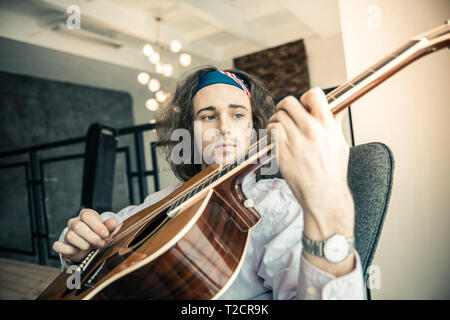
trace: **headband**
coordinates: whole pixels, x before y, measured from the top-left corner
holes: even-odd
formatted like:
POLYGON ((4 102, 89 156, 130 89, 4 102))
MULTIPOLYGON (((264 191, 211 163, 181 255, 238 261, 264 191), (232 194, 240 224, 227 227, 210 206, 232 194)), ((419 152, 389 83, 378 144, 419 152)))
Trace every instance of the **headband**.
POLYGON ((199 83, 195 92, 194 91, 194 95, 201 89, 205 87, 213 84, 222 83, 231 85, 235 86, 239 88, 245 92, 250 99, 251 95, 248 87, 242 79, 235 74, 230 72, 222 71, 213 71, 204 75, 200 78, 199 83))

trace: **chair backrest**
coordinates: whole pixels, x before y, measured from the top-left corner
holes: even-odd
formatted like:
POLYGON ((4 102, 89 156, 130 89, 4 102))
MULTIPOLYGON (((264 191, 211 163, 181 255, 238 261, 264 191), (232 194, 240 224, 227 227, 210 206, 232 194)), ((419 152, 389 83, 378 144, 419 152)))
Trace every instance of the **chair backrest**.
POLYGON ((117 141, 117 130, 107 126, 96 123, 90 126, 86 137, 86 141, 84 165, 82 190, 81 209, 86 208, 90 208, 100 212, 107 211, 111 211, 112 207, 112 199, 113 191, 117 141))
POLYGON ((387 211, 392 189, 393 177, 395 163, 392 152, 385 144, 375 142, 359 145, 351 148, 349 163, 348 182, 354 199, 356 212, 355 221, 355 234, 356 248, 360 256, 364 272, 365 273, 373 260, 387 211))

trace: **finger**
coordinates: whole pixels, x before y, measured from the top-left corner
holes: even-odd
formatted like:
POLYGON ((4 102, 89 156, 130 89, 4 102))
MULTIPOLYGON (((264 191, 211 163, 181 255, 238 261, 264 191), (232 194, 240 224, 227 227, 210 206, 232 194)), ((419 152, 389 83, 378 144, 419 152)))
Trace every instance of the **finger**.
POLYGON ((67 224, 68 230, 72 230, 73 226, 73 223, 79 219, 75 218, 72 218, 70 219, 69 219, 67 224))
POLYGON ((70 256, 76 254, 80 251, 79 249, 71 245, 60 241, 56 241, 53 245, 53 249, 54 251, 63 255, 70 256))
POLYGON ((279 122, 282 126, 283 127, 287 137, 289 140, 294 141, 298 136, 298 131, 300 131, 296 124, 290 116, 284 109, 281 109, 278 111, 270 118, 269 123, 272 122, 279 122))
POLYGON ((72 224, 72 230, 84 239, 90 244, 97 247, 105 245, 104 244, 104 242, 99 235, 92 230, 87 224, 80 220, 78 220, 72 224))
POLYGON ((331 120, 332 122, 333 117, 331 112, 328 107, 328 102, 324 93, 320 88, 316 87, 311 89, 304 94, 300 99, 302 104, 308 107, 312 116, 317 119, 324 125, 328 125, 331 120))
POLYGON ((276 107, 277 111, 281 110, 285 110, 293 120, 298 128, 302 130, 305 128, 312 119, 312 117, 305 108, 300 102, 300 101, 293 96, 288 96, 278 103, 276 107))
POLYGON ((88 225, 90 229, 91 229, 100 236, 103 237, 108 237, 109 235, 109 231, 107 227, 105 226, 103 221, 100 215, 95 211, 91 209, 83 209, 80 213, 80 219, 88 225))
POLYGON ((87 250, 91 248, 91 245, 84 239, 76 233, 73 231, 71 230, 67 232, 65 236, 65 243, 69 244, 76 247, 81 250, 87 250))
POLYGON ((116 219, 112 218, 111 218, 104 221, 104 224, 111 233, 118 227, 118 223, 116 219))
POLYGON ((270 122, 268 126, 267 125, 267 129, 270 135, 270 139, 274 141, 276 147, 277 153, 279 152, 280 148, 280 139, 282 143, 283 142, 288 140, 287 139, 286 133, 284 128, 280 122, 277 122, 273 121, 275 122, 270 122))

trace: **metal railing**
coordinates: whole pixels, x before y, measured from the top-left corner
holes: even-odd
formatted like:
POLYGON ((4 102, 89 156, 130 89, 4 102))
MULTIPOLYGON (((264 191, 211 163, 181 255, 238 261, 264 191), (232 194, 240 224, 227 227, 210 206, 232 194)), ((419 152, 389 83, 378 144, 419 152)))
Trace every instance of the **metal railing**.
MULTIPOLYGON (((77 153, 61 156, 45 158, 40 158, 40 154, 46 151, 78 144, 85 143, 86 136, 47 143, 0 153, 0 159, 3 163, 5 159, 27 155, 29 160, 14 163, 0 164, 0 170, 4 170, 23 167, 25 171, 28 200, 28 213, 31 230, 31 250, 27 250, 10 247, 0 246, 0 251, 15 253, 31 256, 37 256, 40 264, 44 265, 48 265, 48 259, 58 259, 58 256, 52 253, 49 234, 48 212, 45 204, 46 194, 44 179, 45 175, 44 166, 49 163, 65 161, 76 159, 84 159, 85 153, 77 153)), ((135 194, 133 186, 133 179, 137 179, 139 194, 139 200, 142 203, 148 194, 147 176, 153 176, 153 180, 155 192, 160 190, 160 183, 158 173, 158 164, 156 148, 158 146, 157 142, 150 142, 150 155, 152 166, 152 170, 146 170, 144 147, 144 132, 156 129, 153 123, 123 128, 117 130, 117 136, 134 135, 134 144, 136 163, 136 170, 132 171, 130 151, 130 146, 117 147, 116 153, 123 153, 125 157, 125 166, 130 205, 135 203, 135 194)))

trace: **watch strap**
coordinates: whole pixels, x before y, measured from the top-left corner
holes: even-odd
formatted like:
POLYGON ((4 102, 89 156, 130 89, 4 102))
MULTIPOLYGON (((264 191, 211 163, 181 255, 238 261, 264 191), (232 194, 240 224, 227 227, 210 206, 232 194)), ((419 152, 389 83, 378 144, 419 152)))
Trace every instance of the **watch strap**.
POLYGON ((323 247, 324 248, 325 241, 316 241, 309 238, 303 233, 302 240, 303 249, 307 252, 315 256, 322 257, 324 257, 323 247))
MULTIPOLYGON (((319 241, 313 240, 306 236, 304 232, 303 231, 302 237, 302 241, 303 249, 307 252, 315 256, 325 258, 324 249, 325 244, 332 236, 330 238, 323 240, 319 241)), ((355 240, 354 236, 349 238, 344 238, 346 239, 349 246, 349 252, 347 253, 347 257, 355 248, 355 240)))

